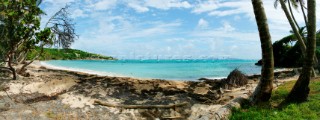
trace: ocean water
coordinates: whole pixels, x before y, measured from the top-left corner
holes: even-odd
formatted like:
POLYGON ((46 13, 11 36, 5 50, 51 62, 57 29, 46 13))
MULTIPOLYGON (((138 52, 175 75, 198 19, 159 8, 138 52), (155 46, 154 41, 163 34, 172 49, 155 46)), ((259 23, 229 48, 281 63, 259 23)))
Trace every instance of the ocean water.
POLYGON ((102 75, 115 76, 130 77, 148 79, 156 79, 179 80, 196 80, 200 78, 226 78, 233 69, 237 68, 247 75, 256 74, 260 74, 262 68, 253 64, 257 61, 255 60, 248 60, 228 59, 224 59, 196 60, 191 59, 187 60, 116 60, 112 61, 108 60, 55 60, 42 62, 43 65, 54 67, 61 69, 71 70, 85 72, 102 75))

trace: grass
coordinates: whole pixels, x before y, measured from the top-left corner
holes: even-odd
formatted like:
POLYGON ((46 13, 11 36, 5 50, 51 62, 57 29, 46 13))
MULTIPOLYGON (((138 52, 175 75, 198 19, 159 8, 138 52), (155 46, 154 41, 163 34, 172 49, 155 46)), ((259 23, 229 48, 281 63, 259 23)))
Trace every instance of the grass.
POLYGON ((286 97, 296 81, 294 81, 288 82, 282 85, 277 89, 273 92, 271 99, 269 103, 265 103, 258 106, 250 106, 246 104, 240 109, 234 109, 233 112, 232 116, 229 118, 232 120, 307 120, 320 120, 320 78, 311 81, 310 84, 310 89, 309 97, 308 101, 303 103, 297 104, 299 103, 293 103, 285 106, 281 108, 277 108, 277 107, 285 98, 286 97))
MULTIPOLYGON (((90 53, 79 50, 73 49, 61 49, 45 48, 43 53, 39 58, 39 60, 70 60, 87 59, 98 59, 113 60, 114 58, 109 56, 105 56, 97 54, 90 53)), ((38 55, 40 48, 35 49, 37 50, 28 53, 27 58, 27 59, 31 59, 38 55)))

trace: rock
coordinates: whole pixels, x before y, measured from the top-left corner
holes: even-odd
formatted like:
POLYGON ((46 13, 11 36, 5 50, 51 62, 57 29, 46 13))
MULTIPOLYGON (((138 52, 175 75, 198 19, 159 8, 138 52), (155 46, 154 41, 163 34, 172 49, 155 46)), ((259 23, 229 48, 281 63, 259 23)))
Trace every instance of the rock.
POLYGON ((208 93, 209 89, 210 88, 204 87, 196 87, 194 90, 195 95, 196 94, 199 94, 204 95, 208 93))
POLYGON ((224 90, 220 87, 218 91, 219 94, 224 94, 224 90))
POLYGON ((262 65, 262 60, 260 60, 256 63, 255 64, 255 65, 260 66, 262 65))
POLYGON ((232 92, 232 90, 225 90, 224 92, 228 93, 232 92))
POLYGON ((199 78, 198 80, 202 81, 211 80, 213 79, 203 78, 199 78))
POLYGON ((227 83, 230 88, 230 86, 232 87, 243 86, 247 84, 248 83, 248 79, 247 78, 242 72, 237 69, 234 69, 228 76, 226 80, 225 81, 226 85, 227 83))
POLYGON ((5 102, 1 102, 0 105, 0 113, 2 111, 6 111, 10 109, 10 104, 5 102))

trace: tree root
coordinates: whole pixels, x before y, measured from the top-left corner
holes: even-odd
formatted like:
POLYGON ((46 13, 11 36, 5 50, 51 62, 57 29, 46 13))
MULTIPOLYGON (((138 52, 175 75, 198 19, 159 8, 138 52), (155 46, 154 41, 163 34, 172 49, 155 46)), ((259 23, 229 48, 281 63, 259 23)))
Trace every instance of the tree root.
POLYGON ((120 105, 108 103, 97 100, 95 100, 94 103, 96 105, 100 105, 110 107, 118 107, 128 109, 147 109, 158 108, 167 109, 179 107, 185 106, 189 104, 189 103, 186 102, 174 104, 166 105, 120 105))

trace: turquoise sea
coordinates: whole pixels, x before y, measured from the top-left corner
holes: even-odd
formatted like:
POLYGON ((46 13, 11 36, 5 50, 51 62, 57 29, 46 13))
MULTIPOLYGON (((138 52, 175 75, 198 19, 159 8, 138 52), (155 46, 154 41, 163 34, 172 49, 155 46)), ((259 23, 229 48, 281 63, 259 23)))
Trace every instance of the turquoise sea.
POLYGON ((253 64, 257 61, 255 60, 224 59, 189 59, 185 60, 116 60, 112 61, 108 60, 55 60, 42 62, 42 64, 53 67, 70 70, 92 73, 102 75, 115 76, 119 76, 150 79, 148 78, 156 79, 179 80, 196 80, 203 77, 208 78, 222 78, 226 77, 233 69, 237 68, 244 72, 244 73, 248 75, 255 74, 259 74, 261 70, 261 66, 256 66, 253 64))

